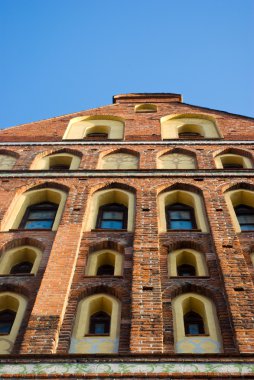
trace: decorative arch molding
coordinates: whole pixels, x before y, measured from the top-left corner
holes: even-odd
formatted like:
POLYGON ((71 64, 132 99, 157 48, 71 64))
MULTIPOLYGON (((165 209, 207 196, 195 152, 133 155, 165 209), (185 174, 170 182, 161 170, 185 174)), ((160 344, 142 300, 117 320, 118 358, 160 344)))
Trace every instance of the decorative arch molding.
POLYGON ((106 115, 96 115, 92 116, 84 116, 78 117, 71 119, 65 132, 62 140, 79 140, 85 138, 89 133, 94 132, 98 132, 107 133, 109 139, 123 139, 124 135, 124 121, 121 117, 106 115))
POLYGON ((196 156, 195 152, 194 152, 190 150, 178 148, 175 148, 171 150, 166 150, 163 152, 159 152, 157 155, 157 167, 160 169, 193 169, 197 168, 197 163, 196 156))
POLYGON ((79 302, 76 315, 69 353, 117 353, 118 350, 120 330, 121 308, 121 302, 116 298, 104 293, 98 293, 85 298, 79 302), (94 314, 102 312, 108 315, 110 319, 109 333, 105 334, 95 333, 97 334, 91 334, 91 320, 94 314))
POLYGON ((128 149, 115 149, 117 150, 112 150, 107 152, 103 152, 100 156, 98 164, 98 169, 116 169, 114 170, 121 169, 138 169, 139 165, 139 152, 128 149))
POLYGON ((134 218, 135 200, 135 196, 132 191, 124 190, 130 186, 110 184, 92 194, 89 204, 87 208, 85 223, 85 231, 89 231, 96 228, 98 213, 100 207, 109 204, 119 204, 124 206, 128 209, 127 214, 127 231, 132 232, 134 229, 134 218))
POLYGON ((223 352, 220 328, 215 306, 212 300, 207 297, 191 291, 190 293, 186 293, 176 296, 172 301, 174 330, 175 350, 178 353, 197 353, 202 354, 223 352), (194 312, 202 318, 204 326, 204 334, 186 334, 186 327, 184 321, 184 316, 190 311, 194 312))
POLYGON ((181 186, 173 186, 161 192, 158 196, 158 205, 159 215, 158 222, 159 232, 167 232, 167 221, 165 208, 170 205, 179 203, 191 207, 194 211, 195 218, 196 224, 198 229, 205 233, 209 232, 209 228, 207 220, 205 208, 203 200, 200 194, 200 189, 196 188, 197 194, 192 191, 181 190, 185 188, 184 184, 181 186))
MULTIPOLYGON (((10 206, 2 222, 1 227, 1 231, 7 231, 11 229, 18 229, 25 213, 28 207, 34 205, 39 204, 43 202, 51 202, 58 205, 57 211, 52 228, 53 231, 57 230, 63 211, 65 203, 67 198, 67 194, 65 191, 55 188, 53 183, 49 184, 41 184, 32 188, 25 192, 15 197, 10 206)), ((68 188, 65 186, 60 185, 57 187, 64 188, 68 188)))
POLYGON ((81 152, 76 150, 65 148, 64 149, 54 150, 53 150, 46 152, 40 153, 34 160, 30 168, 32 170, 50 170, 51 166, 53 165, 62 164, 68 166, 69 166, 69 170, 76 170, 79 166, 82 156, 83 156, 81 152))
POLYGON ((0 149, 0 170, 11 170, 15 164, 17 159, 21 156, 17 153, 6 149, 0 149))
POLYGON ((97 251, 103 250, 107 249, 116 251, 122 254, 124 254, 125 250, 128 247, 124 245, 123 245, 116 241, 110 240, 103 240, 99 242, 90 246, 89 249, 89 254, 91 254, 97 251))
POLYGON ((0 311, 9 310, 13 313, 15 313, 15 317, 10 329, 6 334, 1 334, 0 339, 0 353, 9 355, 12 351, 13 346, 17 337, 19 330, 21 324, 24 316, 27 304, 27 298, 20 294, 15 293, 10 291, 0 291, 0 311))
POLYGON ((179 139, 179 131, 185 131, 184 128, 188 126, 188 131, 198 133, 205 138, 221 138, 222 136, 219 131, 216 124, 216 120, 211 115, 195 113, 186 113, 180 114, 168 115, 161 118, 161 131, 162 139, 179 139))
POLYGON ((22 238, 17 238, 9 241, 4 244, 0 250, 0 255, 5 253, 6 251, 17 248, 23 245, 27 245, 32 246, 42 251, 44 251, 45 247, 43 243, 40 241, 36 239, 28 237, 24 237, 22 238))

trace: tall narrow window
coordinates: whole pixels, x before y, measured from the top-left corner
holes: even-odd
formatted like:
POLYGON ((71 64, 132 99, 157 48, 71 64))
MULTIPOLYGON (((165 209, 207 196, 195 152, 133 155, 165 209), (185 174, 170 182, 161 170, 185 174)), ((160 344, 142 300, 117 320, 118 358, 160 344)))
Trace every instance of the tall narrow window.
POLYGON ((166 207, 167 223, 167 229, 170 230, 189 230, 194 229, 196 228, 196 224, 194 210, 193 208, 187 205, 179 203, 175 203, 166 207))
POLYGON ((205 333, 204 324, 202 317, 198 314, 192 311, 190 311, 184 315, 184 320, 185 334, 188 335, 200 335, 205 333))
POLYGON ((111 319, 109 315, 106 312, 100 311, 95 313, 90 317, 90 319, 89 334, 98 335, 109 335, 110 333, 110 323, 111 319))
POLYGON ((235 207, 235 212, 242 231, 253 231, 254 229, 254 208, 243 204, 241 204, 235 207))
POLYGON ((52 229, 52 227, 54 222, 58 207, 59 206, 55 204, 50 202, 46 202, 44 203, 36 204, 28 207, 22 220, 20 226, 20 228, 29 229, 44 229, 48 230, 52 229))
POLYGON ((14 311, 7 309, 0 312, 0 335, 8 335, 10 332, 12 328, 13 324, 15 320, 16 314, 14 311))
POLYGON ((124 205, 115 203, 111 203, 113 204, 108 204, 100 207, 97 220, 97 224, 96 226, 97 228, 106 229, 114 229, 119 230, 128 228, 127 227, 127 215, 128 209, 124 205))

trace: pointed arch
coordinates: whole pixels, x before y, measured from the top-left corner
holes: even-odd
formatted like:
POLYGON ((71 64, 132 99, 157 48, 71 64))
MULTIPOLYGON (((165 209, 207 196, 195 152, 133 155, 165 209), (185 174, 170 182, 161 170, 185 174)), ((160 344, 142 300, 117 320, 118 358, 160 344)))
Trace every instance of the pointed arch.
POLYGON ((231 169, 229 168, 236 169, 249 169, 253 168, 253 158, 251 153, 246 150, 235 148, 228 148, 214 153, 214 160, 217 168, 220 169, 231 169))
POLYGON ((194 152, 186 149, 176 148, 171 150, 167 150, 163 152, 159 152, 157 156, 157 167, 160 169, 192 169, 196 169, 197 167, 197 163, 196 156, 194 152))
POLYGON ((65 148, 57 150, 52 150, 49 152, 45 152, 38 155, 34 160, 30 168, 32 170, 49 170, 56 166, 62 166, 69 170, 76 170, 79 166, 82 157, 82 153, 80 151, 72 149, 65 148))
POLYGON ((108 170, 110 169, 115 170, 120 169, 133 170, 138 169, 139 163, 139 153, 135 151, 128 149, 123 149, 125 148, 121 149, 112 150, 108 153, 104 152, 101 155, 98 164, 98 168, 100 169, 104 169, 108 170))

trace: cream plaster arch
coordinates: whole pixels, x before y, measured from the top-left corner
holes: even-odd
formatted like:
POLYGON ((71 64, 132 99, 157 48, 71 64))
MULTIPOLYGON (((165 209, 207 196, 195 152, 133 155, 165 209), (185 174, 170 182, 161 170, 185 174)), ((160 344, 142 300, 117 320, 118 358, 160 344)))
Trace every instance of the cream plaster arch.
POLYGON ((172 190, 167 192, 163 192, 158 195, 158 208, 159 212, 158 225, 159 232, 167 232, 167 227, 165 207, 172 204, 177 203, 181 203, 190 206, 194 209, 196 223, 198 229, 205 233, 209 232, 209 229, 204 206, 201 196, 193 192, 182 190, 172 190))
POLYGON ((250 255, 251 260, 253 267, 254 265, 254 253, 253 251, 250 255))
POLYGON ((23 245, 6 251, 2 254, 0 261, 0 274, 10 274, 11 268, 15 265, 23 261, 27 261, 34 264, 33 265, 33 266, 30 273, 32 274, 36 274, 41 260, 42 252, 38 248, 31 246, 27 245, 23 245))
POLYGON ((169 253, 168 258, 168 270, 169 276, 177 276, 177 267, 180 265, 185 264, 189 264, 195 267, 196 272, 196 276, 208 276, 208 271, 206 262, 205 258, 203 254, 195 250, 188 248, 185 248, 181 249, 175 250, 169 253))
POLYGON ((35 159, 31 166, 30 170, 50 170, 50 167, 54 165, 69 165, 69 170, 74 170, 78 169, 81 159, 81 158, 74 154, 66 153, 63 152, 59 153, 53 153, 40 158, 41 159, 35 159))
POLYGON ((8 154, 6 154, 0 152, 0 170, 11 170, 15 164, 16 160, 17 159, 13 156, 8 154))
POLYGON ((238 164, 242 165, 244 169, 249 169, 253 168, 252 162, 251 162, 250 158, 238 154, 226 153, 225 154, 221 154, 216 156, 214 159, 216 166, 219 169, 223 169, 223 164, 238 164))
POLYGON ((71 344, 69 352, 72 353, 117 353, 118 351, 120 330, 121 310, 121 303, 117 298, 103 293, 95 294, 80 301, 78 307, 73 331, 72 335, 71 344), (111 318, 109 336, 89 336, 89 325, 91 316, 95 313, 100 311, 105 311, 111 318))
POLYGON ((108 116, 101 115, 97 116, 84 116, 78 117, 71 119, 65 132, 62 140, 79 140, 85 138, 87 134, 92 132, 107 133, 108 135, 108 139, 123 139, 124 135, 124 122, 121 118, 113 116, 108 116))
POLYGON ((172 301, 174 330, 175 350, 178 353, 218 353, 223 352, 220 329, 215 306, 213 302, 207 297, 194 293, 186 293, 176 297, 172 301), (200 335, 192 336, 186 336, 184 324, 184 315, 190 311, 193 311, 199 314, 203 319, 205 330, 204 336, 200 335))
POLYGON ((114 268, 114 276, 121 276, 123 272, 123 255, 120 253, 116 251, 108 249, 103 249, 105 250, 96 251, 90 254, 88 257, 87 265, 86 270, 86 275, 95 276, 97 273, 98 268, 102 265, 109 264, 113 266, 114 268))
POLYGON ((14 344, 19 331, 20 326, 22 322, 25 312, 27 304, 27 299, 23 296, 19 294, 7 291, 9 292, 0 292, 0 311, 8 309, 14 311, 16 314, 16 316, 10 332, 9 334, 3 335, 0 336, 0 354, 10 354, 12 350, 14 344))
POLYGON ((143 103, 141 104, 135 105, 134 109, 136 113, 146 113, 157 112, 157 106, 155 104, 147 103, 143 103))
POLYGON ((11 229, 18 229, 20 225, 22 219, 26 211, 27 207, 44 202, 52 202, 59 205, 54 222, 52 228, 53 232, 57 230, 63 211, 67 197, 67 194, 63 191, 58 189, 52 188, 44 188, 40 189, 30 190, 25 192, 14 199, 2 222, 1 227, 1 231, 7 231, 11 229))
POLYGON ((184 169, 188 170, 195 169, 197 168, 197 164, 195 156, 193 154, 189 154, 185 153, 172 151, 173 152, 168 152, 161 155, 157 157, 157 168, 160 169, 169 169, 173 170, 180 169, 184 169))
POLYGON ((128 208, 128 216, 127 231, 132 232, 134 229, 134 218, 135 202, 135 198, 134 194, 128 191, 116 188, 110 188, 112 189, 100 190, 93 194, 88 205, 85 220, 85 231, 90 231, 96 228, 96 223, 99 210, 100 207, 107 204, 116 203, 122 204, 128 208))
POLYGON ((239 205, 243 204, 247 206, 254 207, 254 191, 249 190, 245 189, 239 189, 235 190, 229 191, 225 193, 225 198, 232 221, 236 232, 241 232, 241 228, 236 215, 234 208, 239 205))
POLYGON ((99 159, 98 167, 99 169, 110 170, 116 170, 120 169, 133 170, 138 169, 138 167, 139 159, 137 155, 132 154, 128 152, 121 151, 119 152, 113 152, 106 155, 105 155, 99 159))
POLYGON ((189 131, 196 132, 205 138, 220 138, 222 137, 217 128, 216 123, 214 118, 209 115, 199 114, 177 114, 173 115, 168 115, 161 118, 161 131, 162 139, 179 139, 179 132, 184 131, 184 126, 188 126, 189 131))

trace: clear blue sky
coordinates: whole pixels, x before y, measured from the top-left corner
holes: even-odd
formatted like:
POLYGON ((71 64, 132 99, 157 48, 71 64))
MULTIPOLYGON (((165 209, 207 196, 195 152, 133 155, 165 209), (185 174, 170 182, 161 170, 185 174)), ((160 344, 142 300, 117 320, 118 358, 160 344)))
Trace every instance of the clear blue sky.
POLYGON ((109 104, 113 94, 135 92, 168 92, 183 93, 184 102, 254 117, 254 49, 253 45, 254 29, 254 0, 0 0, 0 46, 1 50, 0 71, 0 94, 1 99, 0 128, 52 117, 109 104))

